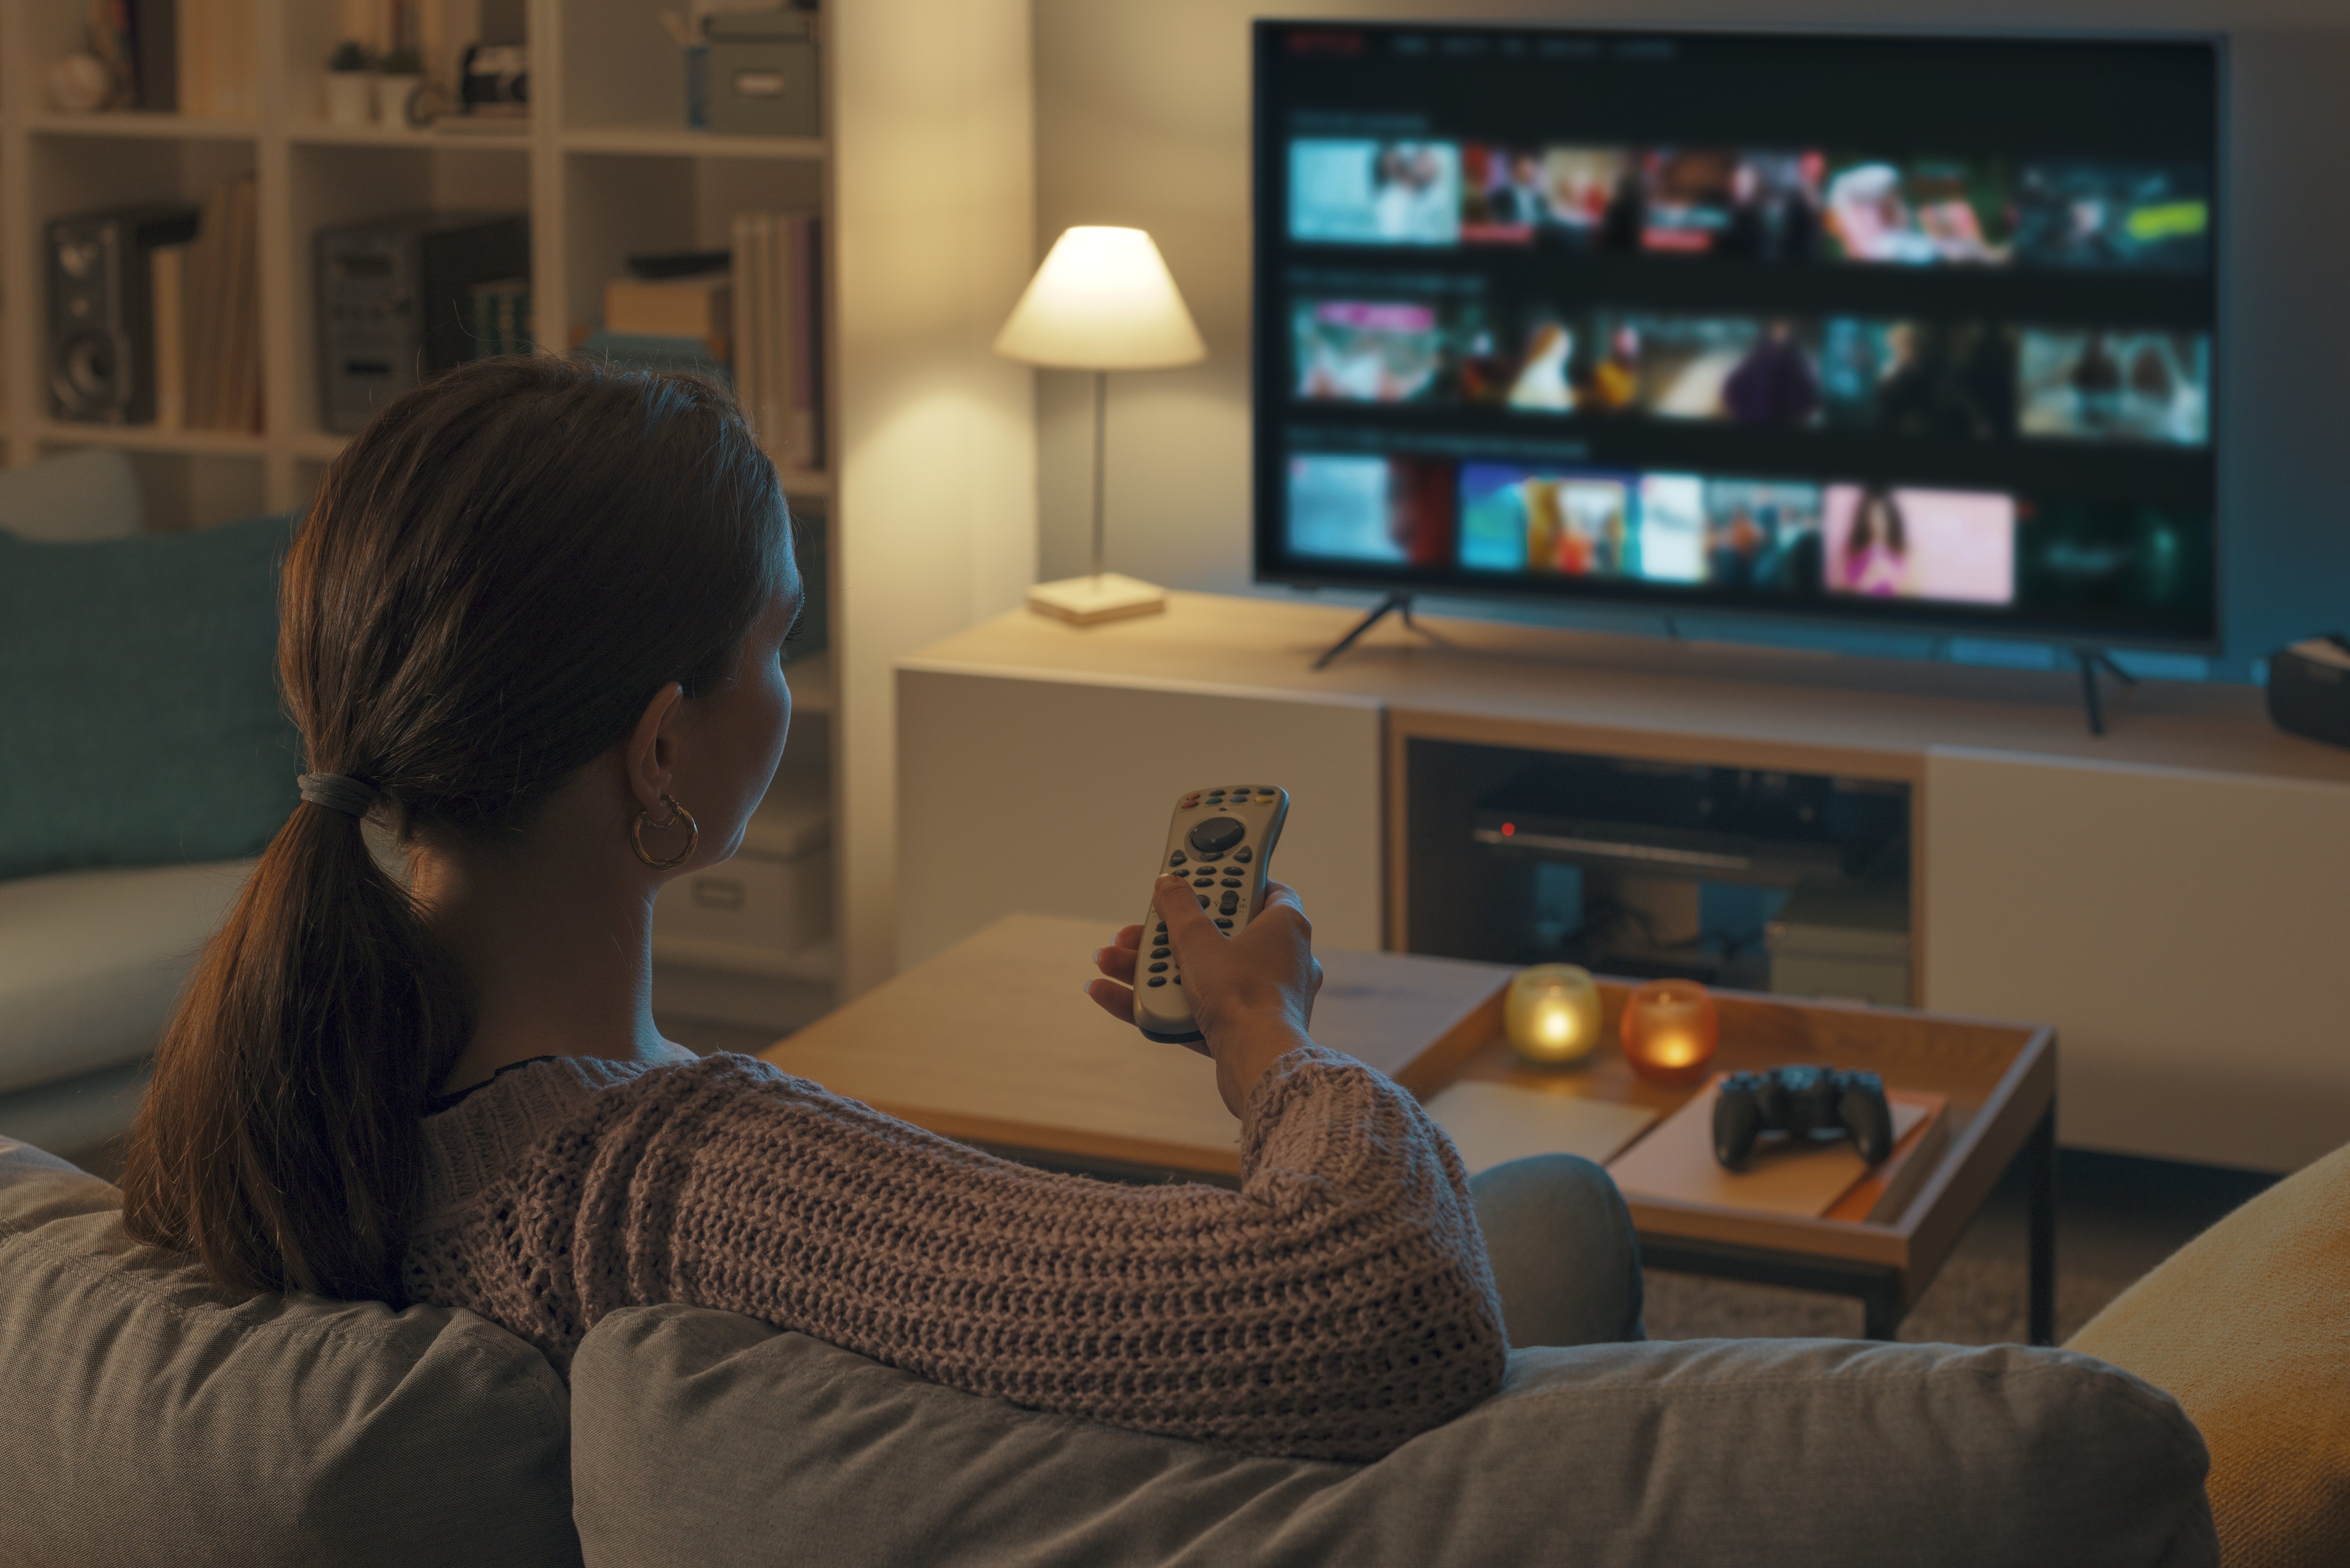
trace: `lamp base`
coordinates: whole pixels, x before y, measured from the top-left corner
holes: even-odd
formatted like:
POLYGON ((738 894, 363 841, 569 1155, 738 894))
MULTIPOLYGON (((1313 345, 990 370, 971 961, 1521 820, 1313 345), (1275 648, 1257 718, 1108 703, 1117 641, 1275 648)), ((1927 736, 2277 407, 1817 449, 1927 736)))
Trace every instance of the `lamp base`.
POLYGON ((1162 612, 1168 604, 1166 589, 1112 572, 1097 576, 1084 576, 1031 587, 1026 602, 1032 611, 1082 627, 1107 621, 1162 612))

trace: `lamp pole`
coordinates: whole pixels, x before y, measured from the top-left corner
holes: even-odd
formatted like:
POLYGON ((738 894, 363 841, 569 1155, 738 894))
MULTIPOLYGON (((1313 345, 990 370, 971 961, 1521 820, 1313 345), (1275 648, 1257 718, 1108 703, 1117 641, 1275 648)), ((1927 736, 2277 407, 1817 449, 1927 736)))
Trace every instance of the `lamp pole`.
POLYGON ((1106 418, 1107 371, 1097 369, 1094 373, 1093 419, 1093 478, 1091 549, 1091 575, 1097 583, 1105 570, 1106 418))

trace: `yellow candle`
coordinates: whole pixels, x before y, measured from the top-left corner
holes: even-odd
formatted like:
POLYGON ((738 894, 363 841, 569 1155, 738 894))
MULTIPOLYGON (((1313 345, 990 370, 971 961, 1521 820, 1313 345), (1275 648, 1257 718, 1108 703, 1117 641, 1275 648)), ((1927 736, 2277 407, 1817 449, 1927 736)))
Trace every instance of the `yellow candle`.
POLYGON ((1603 1024, 1599 994, 1589 972, 1575 965, 1552 964, 1528 968, 1513 980, 1505 1000, 1504 1021, 1506 1034, 1521 1059, 1537 1065, 1560 1065, 1582 1061, 1597 1044, 1603 1024))

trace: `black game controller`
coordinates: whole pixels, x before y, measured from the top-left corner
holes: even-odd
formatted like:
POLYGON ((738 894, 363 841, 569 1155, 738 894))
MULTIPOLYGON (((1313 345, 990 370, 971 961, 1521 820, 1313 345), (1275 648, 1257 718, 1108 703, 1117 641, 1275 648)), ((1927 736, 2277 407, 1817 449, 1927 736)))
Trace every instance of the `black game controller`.
POLYGON ((1763 1073, 1734 1073, 1721 1083, 1713 1110, 1713 1146, 1718 1162, 1733 1170, 1742 1167, 1762 1132, 1786 1132, 1794 1140, 1810 1140, 1815 1134, 1850 1135, 1860 1156, 1872 1166, 1888 1157, 1894 1143, 1892 1119, 1880 1076, 1872 1072, 1796 1065, 1774 1068, 1763 1073))

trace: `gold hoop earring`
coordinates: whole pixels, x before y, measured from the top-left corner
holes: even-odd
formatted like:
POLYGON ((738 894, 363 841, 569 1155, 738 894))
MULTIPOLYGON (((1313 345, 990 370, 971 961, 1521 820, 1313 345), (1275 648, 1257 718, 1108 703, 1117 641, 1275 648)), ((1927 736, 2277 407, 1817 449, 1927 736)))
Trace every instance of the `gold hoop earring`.
POLYGON ((650 867, 659 870, 671 869, 684 863, 694 852, 699 837, 698 823, 690 812, 671 797, 664 794, 659 798, 670 807, 671 815, 666 822, 651 823, 649 811, 641 808, 630 832, 630 841, 636 856, 650 867), (649 826, 658 831, 672 830, 682 825, 689 836, 685 847, 675 856, 666 859, 658 858, 647 851, 641 836, 649 826))

